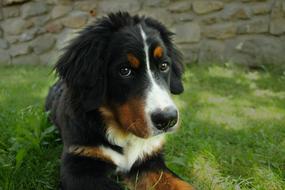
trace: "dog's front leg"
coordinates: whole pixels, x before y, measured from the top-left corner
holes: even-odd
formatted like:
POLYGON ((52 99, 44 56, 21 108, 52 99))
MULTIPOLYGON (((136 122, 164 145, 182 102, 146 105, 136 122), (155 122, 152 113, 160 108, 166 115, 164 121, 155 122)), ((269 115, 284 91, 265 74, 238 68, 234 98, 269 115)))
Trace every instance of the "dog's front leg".
POLYGON ((163 161, 162 157, 156 157, 140 165, 139 165, 130 172, 126 178, 126 182, 128 186, 131 190, 194 190, 194 189, 190 184, 186 182, 181 179, 167 168, 163 161))
POLYGON ((64 154, 62 159, 61 170, 61 189, 64 190, 123 190, 123 188, 117 183, 108 177, 108 173, 112 171, 115 167, 111 164, 94 158, 80 156, 69 154, 64 154))

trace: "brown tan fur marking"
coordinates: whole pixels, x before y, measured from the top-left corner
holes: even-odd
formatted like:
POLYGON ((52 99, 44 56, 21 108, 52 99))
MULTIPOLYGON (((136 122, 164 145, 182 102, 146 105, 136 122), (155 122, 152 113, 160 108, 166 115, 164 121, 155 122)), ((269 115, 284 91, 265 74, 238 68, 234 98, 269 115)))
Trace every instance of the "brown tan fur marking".
POLYGON ((149 130, 147 126, 146 115, 145 117, 144 109, 144 105, 143 101, 138 98, 134 98, 121 105, 113 106, 112 105, 112 109, 109 107, 101 107, 100 110, 103 116, 105 121, 109 127, 115 127, 115 128, 120 130, 122 136, 126 135, 130 133, 142 138, 147 138, 149 135, 149 130))
POLYGON ((144 106, 142 101, 140 100, 133 99, 131 100, 130 100, 126 103, 118 107, 117 108, 117 113, 120 124, 125 128, 125 130, 130 132, 134 134, 139 137, 145 138, 148 137, 149 133, 147 126, 147 124, 144 112, 144 106))
POLYGON ((140 62, 138 58, 131 53, 128 53, 127 56, 128 60, 133 68, 138 68, 140 66, 140 62))
POLYGON ((95 158, 99 158, 97 159, 103 160, 110 163, 114 164, 114 163, 110 157, 104 154, 100 148, 99 147, 83 146, 72 146, 70 147, 69 148, 69 153, 80 156, 90 157, 95 158))
POLYGON ((161 46, 157 46, 154 50, 153 55, 155 58, 161 58, 163 55, 163 48, 161 46))
POLYGON ((161 171, 159 172, 149 172, 141 174, 140 174, 133 180, 127 180, 127 184, 131 190, 194 190, 194 189, 191 185, 184 181, 174 176, 171 173, 167 172, 161 171))
POLYGON ((128 133, 127 131, 122 128, 115 117, 114 112, 116 111, 111 111, 111 109, 105 106, 103 106, 99 109, 107 126, 107 128, 111 127, 112 129, 112 130, 116 131, 116 135, 120 135, 117 137, 122 138, 127 137, 128 133))

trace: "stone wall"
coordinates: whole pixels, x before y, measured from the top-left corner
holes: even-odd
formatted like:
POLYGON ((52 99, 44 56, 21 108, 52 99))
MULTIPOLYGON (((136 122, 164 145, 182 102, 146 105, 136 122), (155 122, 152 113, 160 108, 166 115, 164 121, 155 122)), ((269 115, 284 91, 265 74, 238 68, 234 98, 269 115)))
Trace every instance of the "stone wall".
POLYGON ((285 0, 2 0, 2 5, 0 15, 0 64, 52 64, 57 60, 58 56, 68 40, 70 40, 76 33, 80 29, 97 18, 109 12, 119 10, 148 15, 156 18, 160 20, 173 30, 177 35, 175 40, 183 52, 187 62, 211 63, 216 62, 230 62, 249 65, 272 64, 284 64, 285 56, 285 0))

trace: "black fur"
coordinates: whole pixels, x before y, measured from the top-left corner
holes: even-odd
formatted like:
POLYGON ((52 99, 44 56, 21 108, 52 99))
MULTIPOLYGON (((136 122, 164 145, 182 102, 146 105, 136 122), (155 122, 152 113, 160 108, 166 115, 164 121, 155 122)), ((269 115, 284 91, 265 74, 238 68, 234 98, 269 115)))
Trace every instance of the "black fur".
MULTIPOLYGON (((80 32, 79 36, 73 40, 57 63, 55 67, 60 79, 50 90, 49 94, 46 101, 46 110, 50 111, 50 117, 53 123, 60 129, 65 149, 63 150, 61 168, 61 179, 62 189, 69 190, 118 190, 123 188, 108 176, 113 173, 116 166, 98 159, 78 156, 70 154, 66 150, 67 147, 72 145, 95 146, 103 145, 111 148, 119 153, 123 151, 121 147, 111 144, 105 137, 106 130, 104 121, 99 110, 100 106, 110 103, 110 102, 118 104, 126 101, 131 97, 135 97, 139 94, 143 96, 147 88, 147 84, 144 83, 144 75, 142 70, 138 70, 132 80, 127 81, 122 81, 116 73, 119 65, 126 62, 122 56, 122 54, 126 53, 125 49, 133 52, 139 57, 143 56, 140 50, 144 48, 139 44, 134 41, 141 41, 137 25, 140 24, 150 33, 155 32, 153 39, 162 44, 167 50, 165 57, 171 64, 171 69, 169 75, 158 75, 163 84, 169 85, 170 92, 174 94, 179 94, 183 92, 183 86, 181 80, 183 69, 181 55, 174 45, 171 40, 173 34, 169 31, 159 22, 151 18, 135 16, 131 16, 127 13, 116 13, 100 19, 80 32)), ((157 154, 150 157, 141 163, 136 163, 127 175, 131 176, 137 171, 146 169, 157 170, 168 170, 164 163, 163 158, 161 154, 157 154)))

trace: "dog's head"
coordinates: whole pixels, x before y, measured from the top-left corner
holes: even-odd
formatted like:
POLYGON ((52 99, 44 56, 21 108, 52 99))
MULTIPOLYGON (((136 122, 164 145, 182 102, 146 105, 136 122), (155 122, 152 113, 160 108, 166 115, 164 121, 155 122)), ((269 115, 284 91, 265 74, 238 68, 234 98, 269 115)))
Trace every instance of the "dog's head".
POLYGON ((182 71, 181 54, 175 47, 171 41, 172 33, 166 29, 166 27, 159 22, 151 18, 135 16, 131 16, 127 13, 121 13, 121 12, 104 17, 82 31, 79 35, 70 45, 57 64, 56 69, 69 88, 77 94, 85 111, 99 110, 105 116, 107 120, 114 120, 119 127, 126 132, 145 138, 175 129, 178 121, 178 110, 171 98, 170 93, 175 94, 179 94, 183 92, 183 86, 181 80, 182 71))

